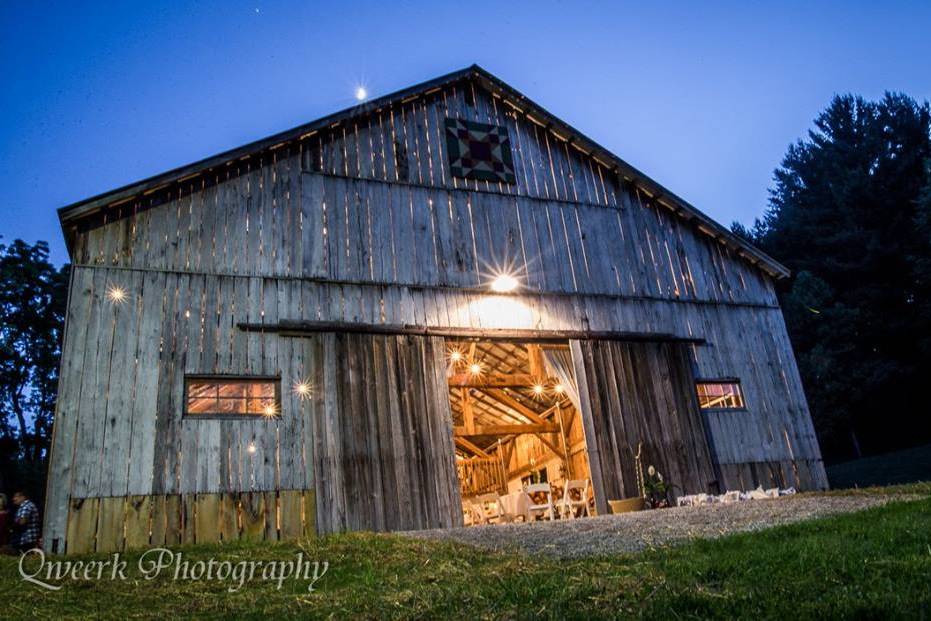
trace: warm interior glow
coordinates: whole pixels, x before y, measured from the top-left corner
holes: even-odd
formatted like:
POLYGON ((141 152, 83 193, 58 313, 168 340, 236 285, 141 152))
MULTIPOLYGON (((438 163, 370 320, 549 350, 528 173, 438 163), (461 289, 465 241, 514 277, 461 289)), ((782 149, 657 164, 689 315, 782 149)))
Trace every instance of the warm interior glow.
POLYGON ((207 378, 195 378, 186 382, 186 396, 187 400, 185 414, 201 416, 266 415, 266 409, 270 404, 278 412, 275 381, 247 379, 207 378))
POLYGON ((532 329, 540 323, 545 322, 548 315, 545 307, 538 307, 532 308, 517 295, 494 294, 490 292, 485 295, 472 297, 467 303, 463 305, 474 321, 486 328, 521 328, 532 329))
POLYGON ((512 275, 503 272, 495 277, 491 284, 491 289, 496 292, 503 293, 510 292, 516 289, 519 285, 517 279, 512 275))
POLYGON ((745 403, 739 381, 723 381, 719 382, 709 381, 701 381, 696 384, 700 409, 744 409, 745 403))

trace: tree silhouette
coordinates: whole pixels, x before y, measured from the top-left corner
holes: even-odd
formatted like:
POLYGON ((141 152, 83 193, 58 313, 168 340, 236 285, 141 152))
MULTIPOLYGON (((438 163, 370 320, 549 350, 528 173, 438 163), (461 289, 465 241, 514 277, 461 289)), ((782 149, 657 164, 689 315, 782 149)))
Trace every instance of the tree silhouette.
POLYGON ((49 446, 56 395, 61 341, 67 293, 68 267, 57 269, 48 261, 48 245, 41 241, 32 246, 20 239, 8 245, 0 244, 0 408, 0 485, 26 486, 40 499, 43 491, 41 485, 49 446))
POLYGON ((905 95, 888 93, 876 103, 852 96, 837 96, 817 118, 806 139, 791 146, 775 174, 769 209, 751 230, 737 224, 732 228, 786 264, 794 276, 780 288, 780 296, 825 458, 838 459, 931 441, 931 427, 926 400, 929 365, 931 250, 931 175, 927 166, 931 155, 931 112, 927 103, 919 104, 905 95))

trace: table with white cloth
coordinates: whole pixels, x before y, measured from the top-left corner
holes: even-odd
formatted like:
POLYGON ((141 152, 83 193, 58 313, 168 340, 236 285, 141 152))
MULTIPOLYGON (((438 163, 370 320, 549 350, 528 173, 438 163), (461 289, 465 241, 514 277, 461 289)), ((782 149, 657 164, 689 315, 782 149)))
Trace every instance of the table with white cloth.
POLYGON ((505 513, 513 519, 522 516, 525 521, 530 521, 530 507, 532 503, 530 496, 524 491, 519 491, 500 496, 501 504, 505 513))

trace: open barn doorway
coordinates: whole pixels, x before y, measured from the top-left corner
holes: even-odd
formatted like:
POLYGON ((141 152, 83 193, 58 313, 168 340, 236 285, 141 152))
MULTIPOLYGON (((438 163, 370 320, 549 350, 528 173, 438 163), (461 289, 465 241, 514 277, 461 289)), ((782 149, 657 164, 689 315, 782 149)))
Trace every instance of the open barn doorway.
POLYGON ((592 515, 595 505, 587 446, 578 403, 578 391, 568 342, 533 343, 498 340, 446 340, 447 369, 456 465, 466 524, 552 519, 592 515))

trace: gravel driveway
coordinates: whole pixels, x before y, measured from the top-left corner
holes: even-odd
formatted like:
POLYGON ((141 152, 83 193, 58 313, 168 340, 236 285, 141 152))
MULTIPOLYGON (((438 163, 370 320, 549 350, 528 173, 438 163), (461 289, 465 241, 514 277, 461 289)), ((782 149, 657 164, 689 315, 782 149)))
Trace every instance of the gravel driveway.
POLYGON ((865 495, 835 496, 799 495, 773 499, 744 501, 739 503, 682 507, 562 521, 522 523, 407 532, 406 535, 428 539, 448 539, 495 550, 517 550, 522 552, 566 558, 639 551, 654 546, 683 542, 695 538, 713 538, 732 533, 764 529, 772 526, 865 509, 905 498, 901 496, 865 495))

